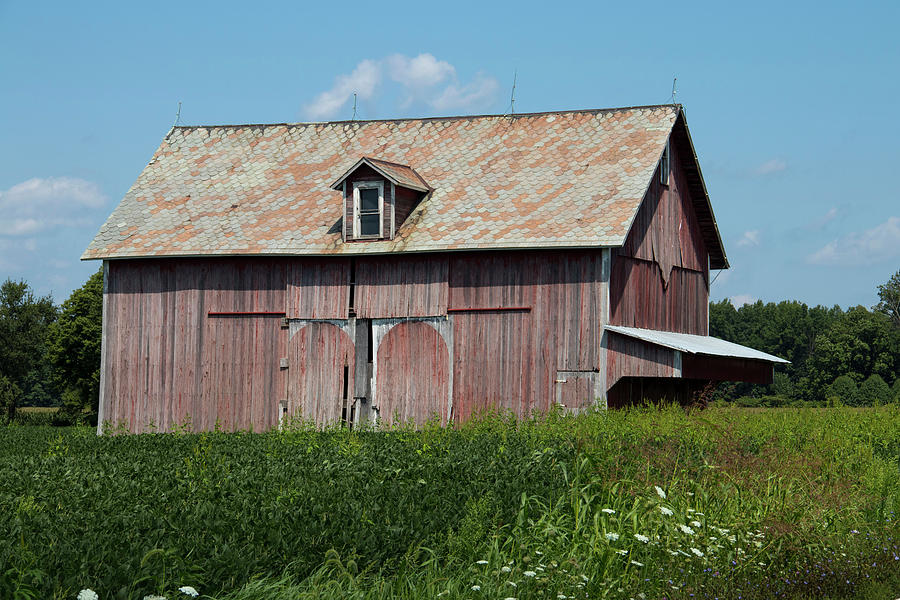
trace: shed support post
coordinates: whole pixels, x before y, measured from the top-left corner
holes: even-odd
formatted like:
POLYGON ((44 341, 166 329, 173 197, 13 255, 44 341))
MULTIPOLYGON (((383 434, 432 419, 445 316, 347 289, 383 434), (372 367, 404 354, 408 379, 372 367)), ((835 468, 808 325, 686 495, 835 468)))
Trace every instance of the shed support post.
POLYGON ((599 375, 595 382, 595 397, 597 405, 605 409, 608 407, 607 395, 608 359, 607 353, 608 343, 608 334, 605 327, 609 324, 610 297, 611 250, 604 247, 601 251, 600 298, 600 324, 601 332, 599 354, 599 375))

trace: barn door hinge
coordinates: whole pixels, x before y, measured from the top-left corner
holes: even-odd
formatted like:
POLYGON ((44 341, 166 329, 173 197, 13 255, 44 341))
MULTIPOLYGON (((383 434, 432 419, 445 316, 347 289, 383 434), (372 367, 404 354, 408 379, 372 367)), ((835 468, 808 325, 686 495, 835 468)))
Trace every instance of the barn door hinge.
POLYGON ((281 318, 280 326, 283 330, 289 328, 289 321, 287 317, 286 316, 281 318))
POLYGON ((289 368, 289 363, 288 358, 280 358, 279 363, 279 365, 281 369, 285 369, 289 368))

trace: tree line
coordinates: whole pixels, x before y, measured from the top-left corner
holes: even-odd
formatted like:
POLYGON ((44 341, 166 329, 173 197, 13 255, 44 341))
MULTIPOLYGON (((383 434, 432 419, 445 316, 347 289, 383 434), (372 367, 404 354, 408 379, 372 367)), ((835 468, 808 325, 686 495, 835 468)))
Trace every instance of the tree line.
POLYGON ((730 383, 719 385, 716 399, 760 406, 845 404, 855 406, 877 405, 900 400, 900 270, 890 280, 878 288, 879 301, 872 309, 857 305, 844 311, 839 307, 809 306, 796 301, 746 304, 736 309, 728 299, 710 304, 709 325, 710 335, 767 352, 788 360, 790 364, 776 366, 773 384, 766 386, 730 383))
POLYGON ((50 295, 38 297, 26 282, 7 279, 0 287, 0 420, 14 418, 16 406, 60 406, 62 420, 76 420, 84 417, 85 412, 96 414, 99 395, 103 270, 91 276, 83 286, 76 290, 58 307, 50 295))
MULTIPOLYGON (((742 383, 722 383, 716 392, 716 399, 751 406, 777 406, 795 404, 820 404, 875 405, 900 400, 900 270, 878 289, 879 303, 871 309, 859 305, 845 311, 838 307, 809 306, 796 301, 746 304, 736 309, 729 300, 710 303, 710 335, 786 358, 791 364, 777 366, 773 384, 764 386, 742 383)), ((0 287, 0 417, 13 418, 17 406, 59 406, 64 419, 97 412, 99 394, 103 280, 101 269, 57 307, 51 296, 37 297, 26 282, 7 279, 0 287)))

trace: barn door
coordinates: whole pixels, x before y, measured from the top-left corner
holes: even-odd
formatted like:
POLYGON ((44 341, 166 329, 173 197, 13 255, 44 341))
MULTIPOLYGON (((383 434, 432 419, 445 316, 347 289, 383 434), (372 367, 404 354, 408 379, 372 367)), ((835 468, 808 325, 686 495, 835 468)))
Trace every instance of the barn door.
POLYGON ((387 423, 412 422, 419 426, 432 418, 438 418, 443 426, 447 423, 449 408, 449 381, 450 373, 448 348, 440 334, 431 326, 425 322, 410 321, 393 326, 379 344, 377 356, 377 368, 376 397, 379 420, 387 423))
POLYGON ((336 325, 325 322, 313 322, 305 325, 289 341, 288 414, 313 420, 319 426, 341 421, 348 404, 348 397, 352 390, 350 379, 354 364, 354 345, 349 335, 336 325))
POLYGON ((556 402, 571 412, 580 412, 593 406, 599 394, 598 384, 599 380, 599 373, 591 371, 557 371, 556 383, 556 402))

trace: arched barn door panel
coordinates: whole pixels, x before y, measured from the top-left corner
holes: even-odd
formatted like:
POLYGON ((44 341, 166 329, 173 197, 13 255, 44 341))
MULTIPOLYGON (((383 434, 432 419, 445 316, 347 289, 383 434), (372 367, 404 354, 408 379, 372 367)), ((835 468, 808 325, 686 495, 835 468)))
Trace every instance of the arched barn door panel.
POLYGON ((444 426, 448 421, 449 382, 450 374, 448 349, 440 334, 428 323, 412 321, 398 324, 390 329, 378 346, 377 359, 376 401, 379 413, 379 420, 390 423, 401 422, 414 422, 419 426, 436 415, 444 426))
POLYGON ((354 346, 350 336, 334 324, 323 322, 313 322, 302 327, 289 341, 288 410, 290 415, 313 420, 320 426, 341 420, 349 388, 349 381, 354 365, 354 346))

